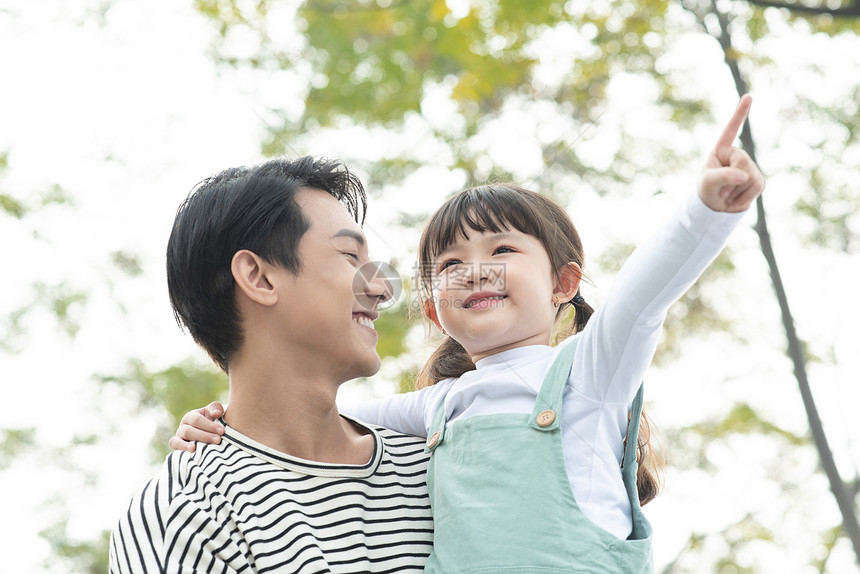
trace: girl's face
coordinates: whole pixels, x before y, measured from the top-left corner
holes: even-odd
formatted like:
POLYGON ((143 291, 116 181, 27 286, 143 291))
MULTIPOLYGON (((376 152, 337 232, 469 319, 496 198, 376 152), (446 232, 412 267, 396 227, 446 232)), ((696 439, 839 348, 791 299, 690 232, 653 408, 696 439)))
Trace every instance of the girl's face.
POLYGON ((432 279, 433 303, 440 324, 445 331, 462 345, 475 361, 502 351, 528 345, 548 345, 556 313, 552 300, 554 292, 559 290, 546 250, 537 238, 516 230, 504 230, 500 232, 480 232, 470 229, 468 239, 460 236, 432 260, 432 279))

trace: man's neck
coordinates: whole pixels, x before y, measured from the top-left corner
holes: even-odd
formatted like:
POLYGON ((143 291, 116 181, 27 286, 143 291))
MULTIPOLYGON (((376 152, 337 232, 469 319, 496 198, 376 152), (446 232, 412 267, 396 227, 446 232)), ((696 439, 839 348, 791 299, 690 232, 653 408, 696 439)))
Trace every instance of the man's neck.
POLYGON ((339 415, 335 401, 339 383, 331 380, 317 372, 309 372, 294 365, 279 365, 268 363, 241 360, 231 364, 230 379, 230 397, 225 420, 231 427, 262 444, 286 454, 308 460, 331 463, 363 464, 369 461, 373 453, 374 438, 363 430, 339 415))

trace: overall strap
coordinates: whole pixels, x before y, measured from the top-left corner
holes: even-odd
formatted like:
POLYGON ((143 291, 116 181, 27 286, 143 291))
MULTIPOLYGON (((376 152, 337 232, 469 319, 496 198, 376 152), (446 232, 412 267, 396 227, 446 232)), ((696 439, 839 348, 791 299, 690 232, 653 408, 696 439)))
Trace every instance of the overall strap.
POLYGON ((632 403, 622 459, 622 476, 626 491, 631 504, 633 528, 629 540, 643 540, 651 538, 652 527, 645 517, 641 509, 637 483, 639 464, 637 460, 638 440, 643 403, 643 396, 644 386, 640 385, 639 389, 632 403))
POLYGON ((633 399, 633 403, 630 407, 630 422, 627 423, 627 436, 624 440, 624 455, 621 459, 621 468, 631 468, 636 460, 636 451, 639 444, 639 423, 642 418, 642 405, 644 393, 644 385, 640 384, 636 395, 633 399))
POLYGON ((445 402, 446 394, 442 396, 434 414, 432 422, 428 431, 428 437, 425 446, 425 452, 431 452, 437 445, 441 443, 444 435, 447 421, 445 411, 445 402))
POLYGON ((643 408, 644 384, 640 384, 638 391, 633 400, 630 412, 630 419, 628 424, 622 461, 622 469, 634 468, 633 472, 635 473, 635 466, 638 443, 638 437, 642 410, 643 408))
POLYGON ((534 408, 529 420, 529 426, 535 430, 544 431, 550 431, 559 428, 562 400, 573 362, 579 336, 574 336, 566 346, 560 352, 547 373, 535 402, 534 408))

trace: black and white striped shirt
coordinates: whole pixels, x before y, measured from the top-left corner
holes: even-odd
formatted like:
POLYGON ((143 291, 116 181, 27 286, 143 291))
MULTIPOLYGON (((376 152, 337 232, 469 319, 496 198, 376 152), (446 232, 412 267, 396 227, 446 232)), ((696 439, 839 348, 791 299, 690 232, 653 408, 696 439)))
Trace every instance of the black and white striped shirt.
POLYGON ((220 445, 199 445, 195 453, 178 451, 169 455, 161 472, 136 495, 111 535, 110 566, 111 574, 151 572, 231 572, 350 573, 420 572, 432 549, 433 525, 426 482, 428 455, 423 452, 424 440, 377 427, 369 428, 376 440, 373 458, 366 465, 343 465, 312 462, 284 455, 246 437, 227 426, 220 445))

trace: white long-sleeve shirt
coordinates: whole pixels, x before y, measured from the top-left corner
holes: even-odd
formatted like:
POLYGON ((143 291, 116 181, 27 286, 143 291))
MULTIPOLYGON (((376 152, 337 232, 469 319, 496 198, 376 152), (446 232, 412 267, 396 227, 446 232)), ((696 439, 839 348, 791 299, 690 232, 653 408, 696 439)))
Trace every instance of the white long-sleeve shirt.
MULTIPOLYGON (((718 213, 707 208, 696 193, 656 236, 636 250, 621 269, 606 298, 578 337, 573 365, 563 397, 561 420, 565 464, 574 497, 585 515, 597 525, 624 540, 631 532, 630 504, 622 480, 620 464, 631 402, 653 357, 668 309, 696 280, 719 253, 743 214, 718 213)), ((402 432, 426 437, 439 402, 444 400, 448 424, 474 416, 502 413, 530 414, 541 383, 560 349, 570 342, 570 338, 554 347, 539 345, 516 348, 478 360, 475 370, 415 392, 379 399, 341 409, 354 417, 402 432)))

